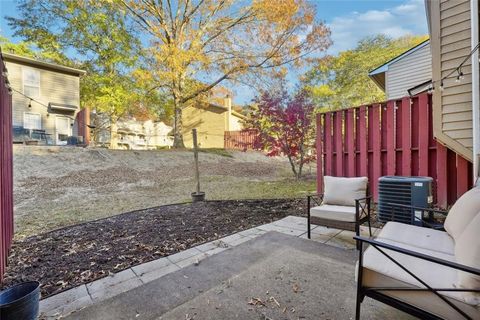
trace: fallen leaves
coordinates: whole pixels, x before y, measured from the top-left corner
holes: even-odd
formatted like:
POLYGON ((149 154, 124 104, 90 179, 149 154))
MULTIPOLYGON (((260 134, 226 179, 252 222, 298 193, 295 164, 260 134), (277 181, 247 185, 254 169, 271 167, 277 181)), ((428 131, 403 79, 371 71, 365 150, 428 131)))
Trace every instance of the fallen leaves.
POLYGON ((248 303, 248 304, 256 306, 262 306, 266 307, 267 306, 264 301, 263 301, 259 298, 251 298, 249 302, 248 303))
POLYGON ((293 291, 294 293, 298 293, 300 289, 299 285, 296 283, 295 282, 292 286, 293 291))
MULTIPOLYGON (((221 237, 282 218, 288 215, 298 214, 298 208, 304 205, 304 200, 281 199, 274 200, 215 201, 192 205, 188 204, 163 206, 122 214, 108 218, 76 225, 28 238, 22 241, 15 241, 11 253, 3 287, 7 287, 19 282, 33 280, 40 281, 42 297, 47 297, 73 287, 115 274, 127 268, 173 254, 205 242, 215 241, 215 245, 220 248, 227 248, 228 244, 217 240, 221 237)), ((274 300, 266 300, 262 302, 278 307, 274 300)), ((195 264, 201 263, 200 258, 195 264)))

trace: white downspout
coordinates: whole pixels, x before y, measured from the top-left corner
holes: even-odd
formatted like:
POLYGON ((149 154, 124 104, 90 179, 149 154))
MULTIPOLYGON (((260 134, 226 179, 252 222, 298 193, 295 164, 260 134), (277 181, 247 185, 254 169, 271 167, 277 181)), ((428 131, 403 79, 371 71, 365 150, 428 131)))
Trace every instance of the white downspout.
MULTIPOLYGON (((479 53, 477 49, 471 57, 472 67, 472 114, 473 136, 473 179, 474 183, 478 183, 479 171, 480 141, 480 110, 479 97, 480 93, 479 64, 479 53)), ((471 0, 471 49, 475 48, 479 40, 479 23, 478 15, 479 13, 478 0, 471 0)))

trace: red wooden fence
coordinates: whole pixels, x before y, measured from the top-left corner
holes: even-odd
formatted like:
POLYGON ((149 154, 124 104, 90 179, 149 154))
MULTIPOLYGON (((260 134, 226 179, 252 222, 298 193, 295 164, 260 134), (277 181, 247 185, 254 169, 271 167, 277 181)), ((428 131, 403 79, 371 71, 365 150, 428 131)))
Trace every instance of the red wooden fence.
POLYGON ((6 70, 0 50, 0 281, 2 280, 6 265, 7 260, 7 256, 11 246, 13 235, 13 188, 12 137, 12 99, 6 86, 6 70))
POLYGON ((432 123, 432 103, 431 96, 426 93, 412 98, 406 97, 402 99, 320 114, 317 115, 317 146, 318 154, 324 155, 317 160, 317 188, 319 193, 323 191, 323 175, 351 177, 358 176, 365 176, 369 178, 372 194, 378 200, 378 178, 385 175, 418 176, 431 176, 434 180, 433 190, 434 196, 434 202, 440 207, 444 208, 451 204, 472 185, 472 164, 436 141, 433 136, 432 123))
POLYGON ((254 130, 245 130, 243 131, 225 131, 224 136, 224 149, 235 149, 244 151, 253 149, 253 145, 255 138, 257 134, 254 130))

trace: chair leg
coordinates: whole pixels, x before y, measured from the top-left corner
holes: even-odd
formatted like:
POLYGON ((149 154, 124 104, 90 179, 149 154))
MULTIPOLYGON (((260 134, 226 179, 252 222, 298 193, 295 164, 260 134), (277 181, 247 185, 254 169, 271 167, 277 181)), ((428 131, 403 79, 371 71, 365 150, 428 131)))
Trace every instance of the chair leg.
POLYGON ((371 226, 370 217, 368 220, 369 233, 370 237, 372 237, 372 233, 371 226))
POLYGON ((310 217, 310 208, 311 204, 310 202, 310 198, 308 195, 307 200, 307 238, 310 239, 311 239, 311 234, 310 217))
MULTIPOLYGON (((355 224, 355 232, 356 236, 360 236, 360 225, 358 221, 355 224)), ((357 250, 360 250, 360 243, 357 239, 356 244, 357 250)))
POLYGON ((360 295, 357 291, 356 304, 355 319, 358 320, 360 320, 361 301, 360 295))

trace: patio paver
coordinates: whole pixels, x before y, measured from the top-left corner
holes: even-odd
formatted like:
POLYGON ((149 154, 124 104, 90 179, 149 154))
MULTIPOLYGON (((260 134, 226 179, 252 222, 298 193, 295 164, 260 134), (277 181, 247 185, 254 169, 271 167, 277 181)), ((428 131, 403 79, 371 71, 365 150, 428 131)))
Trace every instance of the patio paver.
POLYGON ((132 269, 126 269, 126 270, 116 273, 111 276, 106 277, 92 282, 87 284, 86 287, 93 301, 101 301, 137 287, 143 284, 143 283, 137 276, 132 269))
MULTIPOLYGON (((66 319, 83 320, 162 319, 214 319, 353 319, 355 310, 355 297, 356 287, 354 276, 357 253, 353 250, 345 250, 311 241, 289 236, 276 232, 270 232, 244 244, 225 250, 222 254, 213 256, 196 266, 190 266, 110 299, 93 305, 71 315, 66 319), (261 300, 263 304, 252 303, 253 298, 261 300)), ((362 307, 362 319, 412 319, 410 316, 371 299, 366 298, 362 307)))
MULTIPOLYGON (((50 297, 41 301, 41 313, 45 319, 55 319, 90 305, 102 301, 163 277, 178 270, 194 265, 200 265, 205 258, 230 249, 260 236, 270 231, 275 231, 295 237, 306 238, 306 218, 289 216, 283 219, 236 233, 183 251, 176 254, 139 265, 109 276, 50 297)), ((354 250, 355 244, 353 238, 353 233, 321 226, 312 226, 312 240, 336 247, 345 249, 354 250)), ((367 228, 361 227, 362 234, 368 235, 367 228)), ((377 233, 377 229, 373 228, 372 232, 377 233)))

